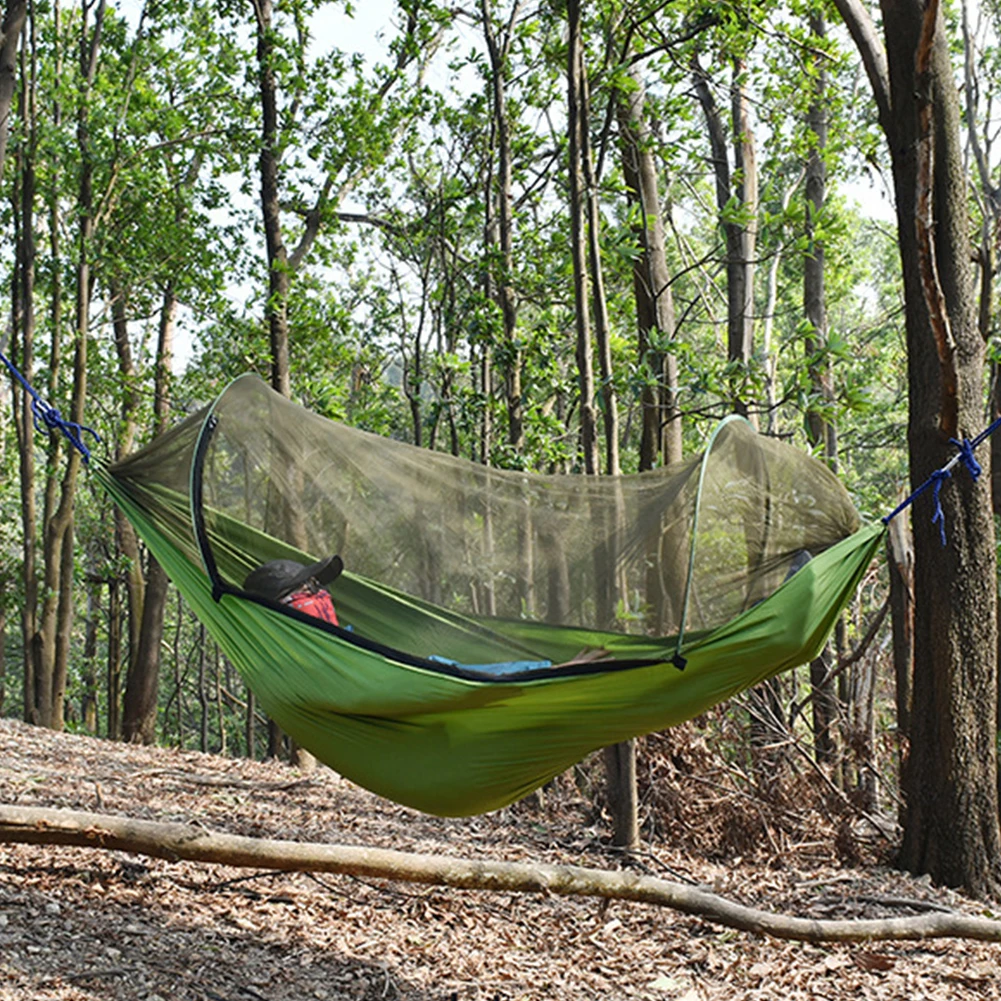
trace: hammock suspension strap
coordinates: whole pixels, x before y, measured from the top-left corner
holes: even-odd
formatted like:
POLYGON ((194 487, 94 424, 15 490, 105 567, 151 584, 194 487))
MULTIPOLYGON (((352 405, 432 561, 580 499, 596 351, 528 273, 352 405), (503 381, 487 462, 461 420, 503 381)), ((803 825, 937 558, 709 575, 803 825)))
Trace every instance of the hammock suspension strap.
POLYGON ((934 509, 931 522, 938 525, 943 548, 947 543, 944 513, 941 505, 940 494, 943 483, 952 476, 953 469, 961 464, 968 470, 973 480, 977 481, 983 469, 974 456, 975 450, 1001 426, 1001 417, 999 417, 972 440, 950 438, 950 444, 954 445, 958 451, 944 466, 934 472, 914 491, 892 511, 881 519, 883 524, 887 524, 915 501, 918 497, 929 489, 933 491, 934 509))
POLYGON ((85 463, 89 463, 90 450, 83 440, 83 432, 89 433, 97 442, 102 441, 98 433, 88 426, 64 419, 58 410, 45 401, 10 360, 0 351, 0 358, 31 398, 31 406, 35 430, 60 431, 82 456, 85 463))

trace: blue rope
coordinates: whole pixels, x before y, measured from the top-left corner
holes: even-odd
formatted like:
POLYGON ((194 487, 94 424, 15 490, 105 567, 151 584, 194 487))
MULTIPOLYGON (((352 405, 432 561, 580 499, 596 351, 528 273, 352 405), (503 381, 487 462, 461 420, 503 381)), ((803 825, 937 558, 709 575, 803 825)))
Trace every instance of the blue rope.
POLYGON ((100 443, 101 438, 92 428, 64 419, 56 408, 44 401, 13 363, 0 351, 0 358, 32 399, 31 406, 35 430, 60 431, 81 454, 85 463, 89 463, 91 453, 81 437, 85 431, 100 443))
POLYGON ((925 482, 891 512, 882 518, 883 524, 887 524, 895 517, 913 503, 926 490, 933 489, 934 510, 931 523, 938 525, 943 548, 947 543, 944 514, 940 499, 940 493, 943 483, 952 476, 952 470, 961 463, 969 472, 974 481, 978 480, 982 470, 974 455, 974 450, 1001 426, 1000 416, 971 441, 967 439, 959 440, 950 438, 950 443, 958 449, 957 453, 946 465, 932 473, 925 482))

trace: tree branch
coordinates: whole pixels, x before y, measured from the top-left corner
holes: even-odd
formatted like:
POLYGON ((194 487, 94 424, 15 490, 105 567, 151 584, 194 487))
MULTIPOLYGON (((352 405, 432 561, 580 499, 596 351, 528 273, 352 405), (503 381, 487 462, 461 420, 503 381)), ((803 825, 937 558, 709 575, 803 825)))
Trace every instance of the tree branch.
POLYGON ((892 116, 888 63, 885 49, 868 12, 860 0, 834 0, 835 5, 855 43, 868 77, 877 106, 879 119, 885 135, 893 136, 895 128, 892 116))
POLYGON ((269 840, 217 833, 178 823, 164 823, 90 813, 15 806, 0 804, 0 843, 55 844, 124 851, 175 861, 184 860, 285 871, 329 872, 477 890, 583 896, 639 902, 666 907, 728 927, 778 938, 814 942, 857 942, 961 938, 1001 943, 1001 922, 952 912, 869 920, 818 920, 778 915, 742 905, 695 887, 625 871, 605 871, 567 865, 517 863, 423 855, 375 848, 269 840))

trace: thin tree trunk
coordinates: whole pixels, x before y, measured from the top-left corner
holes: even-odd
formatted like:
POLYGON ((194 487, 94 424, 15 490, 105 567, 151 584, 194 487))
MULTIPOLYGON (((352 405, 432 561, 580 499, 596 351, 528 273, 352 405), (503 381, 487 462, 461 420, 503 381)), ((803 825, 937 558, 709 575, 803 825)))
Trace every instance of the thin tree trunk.
POLYGON ((568 61, 567 65, 568 95, 569 172, 571 249, 573 269, 576 347, 580 400, 580 447, 586 474, 598 475, 600 466, 594 398, 594 383, 588 295, 587 256, 584 222, 584 203, 586 196, 581 164, 583 140, 581 131, 588 126, 583 119, 582 86, 581 74, 583 62, 579 0, 568 0, 567 8, 568 26, 568 61))
POLYGON ((122 654, 122 607, 118 580, 113 577, 109 582, 107 667, 107 737, 112 740, 121 740, 121 718, 120 703, 122 654))
MULTIPOLYGON (((757 176, 753 133, 744 77, 746 66, 738 58, 732 66, 730 119, 734 162, 731 172, 726 131, 722 115, 710 88, 708 77, 696 61, 692 63, 696 95, 701 104, 707 125, 715 177, 716 198, 726 242, 727 284, 727 360, 734 372, 730 380, 731 406, 735 412, 753 420, 745 394, 743 374, 747 372, 752 357, 754 324, 754 287, 757 203, 757 176), (736 219, 730 200, 735 200, 742 210, 736 219)), ((750 691, 750 737, 757 779, 763 789, 770 788, 776 777, 777 759, 773 748, 785 739, 779 679, 770 679, 750 691)))
POLYGON ((97 668, 98 638, 98 626, 100 614, 100 600, 101 582, 93 581, 88 589, 87 600, 87 610, 82 665, 81 720, 88 733, 96 734, 98 730, 97 668))
MULTIPOLYGON (((136 648, 131 662, 123 709, 123 735, 125 740, 136 743, 151 744, 155 742, 164 619, 169 587, 169 581, 164 570, 154 558, 150 555, 145 590, 141 605, 141 621, 136 648)), ((171 364, 178 303, 173 287, 169 285, 164 291, 159 320, 154 392, 154 434, 165 431, 169 420, 171 364)))
POLYGON ((490 0, 480 0, 480 12, 491 70, 490 80, 497 161, 496 190, 492 199, 497 206, 497 221, 495 230, 500 260, 499 273, 493 283, 494 298, 500 307, 503 323, 505 395, 508 418, 508 442, 517 452, 524 446, 521 375, 522 358, 517 343, 517 306, 513 281, 514 270, 513 173, 509 112, 505 87, 512 28, 517 17, 520 3, 514 2, 505 33, 498 38, 493 25, 490 0))
MULTIPOLYGON (((47 524, 44 539, 44 585, 42 611, 38 625, 39 649, 38 685, 40 723, 53 729, 62 729, 72 614, 72 584, 75 495, 82 455, 75 449, 70 449, 55 509, 47 524)), ((82 425, 84 421, 91 279, 90 258, 93 229, 93 165, 89 134, 89 102, 101 44, 105 0, 100 0, 95 12, 93 29, 89 29, 85 18, 81 26, 81 71, 83 79, 77 121, 77 141, 81 156, 78 208, 79 212, 75 341, 72 391, 69 420, 82 425)))
POLYGON ((639 462, 640 471, 653 469, 659 460, 666 466, 682 459, 682 424, 677 395, 678 373, 676 353, 665 348, 675 337, 675 317, 670 274, 667 260, 665 230, 660 206, 659 171, 651 148, 652 136, 646 109, 646 93, 638 76, 632 75, 633 86, 628 93, 617 95, 624 179, 631 197, 640 209, 640 220, 634 228, 640 243, 640 253, 633 267, 633 283, 638 325, 638 356, 642 370, 649 373, 641 392, 642 423, 639 462))
MULTIPOLYGON (((225 707, 222 688, 221 665, 220 666, 221 657, 218 645, 213 643, 213 670, 215 681, 216 700, 220 741, 220 754, 224 755, 227 753, 228 739, 225 723, 225 707)), ((254 755, 252 700, 252 693, 248 693, 248 704, 251 709, 251 713, 247 735, 251 738, 248 743, 246 756, 253 761, 254 755)))
POLYGON ((27 0, 6 0, 3 19, 0 28, 0 179, 2 179, 5 163, 12 109, 15 91, 18 47, 22 30, 26 21, 28 7, 27 0))
MULTIPOLYGON (((982 95, 981 79, 977 76, 979 57, 969 23, 969 3, 962 1, 962 30, 964 50, 963 95, 965 102, 965 120, 967 144, 979 184, 978 201, 982 211, 979 241, 974 250, 979 276, 978 328, 985 342, 989 339, 994 312, 993 293, 997 255, 997 244, 1001 222, 1001 185, 995 184, 992 169, 979 131, 978 102, 982 95)), ((992 458, 992 486, 994 514, 1001 514, 1001 437, 994 435, 988 440, 992 458)), ((990 363, 990 402, 992 419, 1001 415, 1001 365, 993 358, 990 363)), ((994 81, 984 81, 989 89, 994 81)))
POLYGON ((205 628, 203 624, 199 624, 198 641, 198 696, 200 713, 199 718, 199 748, 203 754, 209 751, 209 704, 207 680, 207 665, 205 628))
POLYGON ((256 715, 255 697, 252 690, 248 689, 247 696, 245 722, 245 739, 247 747, 247 755, 250 760, 256 759, 256 715))
MULTIPOLYGON (((827 343, 827 322, 825 284, 825 255, 823 239, 817 236, 818 219, 823 213, 826 200, 826 166, 824 158, 828 136, 827 113, 827 74, 823 61, 819 60, 813 82, 812 100, 808 112, 808 127, 813 136, 805 171, 805 236, 807 243, 803 264, 804 316, 809 328, 804 344, 813 397, 806 419, 807 436, 812 447, 821 449, 825 459, 832 470, 837 471, 837 450, 836 425, 829 418, 833 396, 830 366, 824 354, 827 343)), ((813 707, 814 746, 818 762, 832 764, 836 756, 835 725, 838 714, 838 701, 832 682, 825 681, 832 658, 828 655, 811 665, 811 680, 814 692, 813 707)), ((821 40, 826 37, 826 24, 822 10, 812 10, 808 18, 812 36, 821 40)), ((848 706, 849 718, 854 710, 848 706)))
POLYGON ((274 71, 275 50, 272 35, 273 0, 255 0, 254 9, 257 16, 257 56, 259 93, 262 111, 262 136, 259 164, 262 208, 268 268, 268 293, 265 310, 270 340, 271 386, 286 398, 291 397, 287 308, 289 287, 289 262, 281 228, 277 149, 279 134, 277 89, 274 71))
MULTIPOLYGON (((578 0, 569 0, 567 7, 568 29, 568 57, 567 70, 571 231, 581 420, 581 443, 586 474, 600 474, 600 457, 594 408, 594 384, 589 307, 594 303, 597 328, 602 331, 599 347, 603 377, 610 389, 611 367, 607 328, 608 321, 601 273, 594 177, 588 132, 587 89, 582 39, 581 7, 578 0), (594 288, 589 302, 589 284, 594 288)), ((605 748, 606 789, 613 818, 613 837, 617 844, 633 848, 639 841, 635 791, 635 752, 631 741, 605 748)), ((612 394, 612 412, 606 415, 606 460, 610 474, 618 471, 617 428, 612 394)), ((598 594, 599 614, 607 615, 615 584, 605 565, 599 577, 613 590, 598 594)))
MULTIPOLYGON (((129 613, 128 665, 124 697, 124 716, 116 730, 121 730, 127 740, 146 742, 138 735, 143 726, 138 721, 143 715, 141 695, 143 680, 141 676, 143 662, 140 658, 145 586, 140 548, 136 532, 117 506, 115 510, 116 543, 125 559, 126 567, 123 576, 129 613)), ((120 458, 133 450, 137 430, 138 380, 128 335, 128 311, 126 289, 113 280, 108 286, 112 302, 112 326, 121 382, 120 432, 116 446, 116 455, 120 458)), ((154 719, 147 727, 155 729, 155 694, 154 690, 154 719)))
POLYGON ((620 474, 618 404, 614 386, 611 353, 611 331, 604 284, 600 244, 601 220, 598 193, 598 180, 595 171, 588 124, 590 117, 590 101, 588 77, 582 54, 580 70, 580 159, 584 190, 587 256, 594 324, 594 338, 599 364, 605 449, 605 473, 612 476, 620 474))
POLYGON ((4 708, 7 694, 6 659, 7 627, 8 615, 6 605, 6 583, 2 582, 0 586, 0 716, 4 715, 4 708))
MULTIPOLYGON (((735 173, 738 178, 734 193, 747 221, 739 225, 728 223, 728 231, 732 233, 728 258, 729 338, 729 361, 739 361, 746 369, 752 358, 755 310, 754 286, 758 201, 758 182, 754 138, 745 80, 746 63, 735 59, 731 89, 735 173)), ((746 402, 743 406, 746 415, 746 402)))
MULTIPOLYGON (((22 606, 21 625, 24 663, 22 692, 24 719, 32 723, 40 723, 38 680, 39 665, 38 648, 39 581, 37 563, 37 488, 33 438, 34 426, 30 395, 14 385, 14 412, 18 441, 24 601, 22 606)), ((34 295, 34 142, 34 117, 32 113, 34 66, 28 62, 28 52, 22 52, 20 109, 22 118, 27 124, 28 145, 18 155, 19 199, 15 200, 15 219, 17 226, 17 262, 12 322, 15 349, 20 331, 20 369, 30 383, 34 378, 34 350, 35 330, 33 305, 34 295)), ((12 349, 12 356, 17 360, 18 351, 12 349)), ((58 326, 52 336, 59 337, 58 326)))
POLYGON ((739 60, 734 63, 731 90, 731 114, 733 129, 734 169, 731 173, 726 132, 723 117, 713 95, 708 76, 694 59, 692 65, 695 92, 706 119, 715 179, 716 199, 726 243, 728 323, 728 361, 735 365, 735 373, 731 380, 731 404, 735 412, 748 416, 749 412, 740 375, 750 363, 753 348, 754 292, 753 284, 757 201, 757 178, 749 106, 742 77, 743 67, 739 60), (735 198, 742 208, 747 222, 735 217, 730 208, 731 198, 735 198), (737 185, 732 181, 735 173, 739 179, 737 185))
POLYGON ((896 693, 897 729, 902 742, 910 739, 914 655, 914 581, 913 576, 914 558, 913 543, 909 518, 906 512, 890 522, 887 544, 893 640, 893 656, 896 693))

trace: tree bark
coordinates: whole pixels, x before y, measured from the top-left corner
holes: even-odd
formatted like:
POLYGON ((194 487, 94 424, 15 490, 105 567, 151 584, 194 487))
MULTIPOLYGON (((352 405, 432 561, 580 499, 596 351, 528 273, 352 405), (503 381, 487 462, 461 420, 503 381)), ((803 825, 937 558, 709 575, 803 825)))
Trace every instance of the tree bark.
MULTIPOLYGON (((22 694, 24 720, 31 723, 40 723, 38 697, 38 623, 39 605, 37 481, 33 440, 34 428, 31 397, 16 383, 13 390, 14 411, 19 459, 20 507, 22 536, 23 598, 21 621, 24 666, 22 694)), ((19 157, 20 198, 16 201, 17 247, 17 264, 14 283, 13 326, 13 347, 16 348, 20 332, 20 359, 16 349, 11 352, 26 379, 31 382, 34 376, 35 317, 34 310, 35 249, 34 226, 34 139, 36 127, 34 108, 34 66, 28 62, 27 53, 22 53, 20 112, 25 125, 26 141, 19 157)), ((53 337, 59 337, 57 325, 53 337)), ((6 132, 6 120, 2 126, 6 132)))
MULTIPOLYGON (((909 395, 909 446, 912 490, 945 464, 953 451, 948 439, 970 433, 982 423, 983 342, 978 330, 972 277, 958 98, 940 12, 934 0, 925 9, 918 0, 883 0, 881 5, 887 49, 885 59, 865 12, 854 0, 836 1, 864 58, 890 148, 896 197, 898 237, 904 276, 909 395)), ((914 679, 910 750, 901 775, 906 804, 900 862, 904 867, 978 895, 996 894, 1001 886, 1001 832, 998 824, 996 563, 994 526, 989 496, 966 476, 955 476, 940 493, 949 545, 942 547, 938 528, 920 508, 914 518, 914 679)))
MULTIPOLYGON (((809 327, 804 343, 812 393, 812 401, 806 416, 807 437, 812 447, 819 449, 830 468, 836 472, 838 464, 836 426, 829 416, 834 396, 829 362, 825 355, 828 333, 825 285, 825 253, 823 237, 818 234, 818 217, 822 216, 826 200, 826 165, 824 159, 828 135, 827 112, 827 74, 823 60, 818 60, 813 83, 812 98, 808 112, 808 127, 812 135, 812 142, 805 169, 805 234, 807 246, 803 262, 804 317, 809 327)), ((813 713, 814 745, 818 762, 833 763, 836 753, 834 728, 838 713, 838 701, 832 681, 824 684, 831 658, 829 654, 810 666, 811 681, 814 686, 813 713)), ((815 9, 809 14, 810 33, 822 41, 827 35, 826 23, 822 9, 815 9)))
MULTIPOLYGON (((44 540, 44 584, 42 608, 37 627, 38 658, 37 669, 38 714, 40 723, 53 729, 62 730, 72 615, 74 512, 76 488, 82 456, 76 449, 70 449, 54 509, 46 524, 44 540)), ((76 318, 74 336, 73 382, 69 421, 83 425, 86 392, 91 280, 90 258, 94 224, 93 210, 93 163, 89 132, 89 104, 102 38, 105 0, 100 0, 95 11, 93 27, 84 18, 81 24, 80 68, 82 80, 77 119, 77 143, 81 157, 78 203, 79 220, 76 274, 76 318)))
POLYGON ((580 400, 580 447, 586 473, 593 476, 601 472, 594 401, 594 379, 589 310, 587 256, 584 213, 586 196, 581 160, 583 142, 582 131, 588 125, 583 119, 583 50, 581 34, 581 13, 579 0, 568 0, 567 8, 568 28, 568 49, 567 53, 569 164, 571 251, 573 267, 576 355, 580 400))
POLYGON ((270 341, 271 369, 271 386, 284 397, 291 397, 287 308, 289 288, 289 260, 281 230, 277 150, 279 133, 276 80, 273 65, 275 54, 272 22, 273 0, 255 0, 254 9, 257 16, 257 52, 259 92, 262 111, 262 132, 259 162, 262 210, 268 268, 268 294, 265 311, 270 341))
MULTIPOLYGON (((279 165, 279 131, 277 85, 274 69, 273 0, 255 0, 254 7, 257 19, 257 50, 259 90, 262 112, 262 132, 259 165, 261 189, 261 202, 268 268, 268 294, 265 311, 269 333, 272 388, 286 398, 291 398, 288 310, 290 279, 294 266, 289 257, 282 231, 278 173, 279 165)), ((273 721, 269 721, 269 754, 278 757, 283 742, 280 729, 273 721)), ((316 226, 320 222, 316 214, 316 226)))
POLYGON ((82 684, 80 714, 81 722, 89 734, 97 735, 98 719, 98 693, 97 674, 98 628, 100 613, 100 600, 101 580, 93 580, 89 585, 87 595, 87 610, 82 661, 81 680, 82 684))
MULTIPOLYGON (((979 184, 978 201, 981 212, 979 242, 974 250, 979 276, 978 326, 983 340, 989 340, 994 312, 993 294, 997 255, 997 244, 1001 222, 1001 185, 995 184, 985 142, 981 140, 979 116, 982 111, 978 104, 982 98, 981 82, 978 72, 977 40, 973 37, 969 20, 969 3, 965 0, 962 4, 962 26, 964 57, 963 82, 967 144, 979 184)), ((990 439, 993 502, 995 515, 1001 514, 1001 437, 994 435, 990 439)), ((990 402, 992 419, 1001 415, 1001 364, 991 359, 990 402)))
POLYGON ((634 227, 641 249, 633 268, 633 284, 637 315, 639 364, 648 375, 641 392, 642 423, 639 462, 640 471, 653 469, 659 460, 666 466, 682 459, 682 424, 677 395, 678 378, 677 357, 667 346, 675 338, 675 316, 658 179, 659 172, 651 145, 653 139, 646 108, 646 93, 639 78, 632 76, 634 87, 627 93, 617 95, 624 181, 631 198, 639 208, 639 219, 634 227))
POLYGON ((910 737, 914 656, 914 585, 913 574, 914 554, 909 515, 905 512, 892 521, 889 527, 887 546, 890 592, 897 727, 902 753, 910 737))
POLYGON ((711 90, 708 76, 695 60, 692 65, 695 90, 706 120, 715 179, 716 199, 726 243, 728 360, 737 367, 731 379, 731 406, 735 412, 748 416, 750 412, 744 394, 740 372, 750 364, 753 346, 754 297, 754 259, 756 238, 757 176, 749 106, 743 79, 744 66, 739 60, 734 62, 731 89, 731 112, 734 158, 734 168, 731 172, 726 131, 722 115, 711 90), (740 215, 735 218, 731 198, 741 207, 740 215))
POLYGON ((8 614, 6 606, 6 581, 0 584, 0 715, 3 715, 7 693, 6 656, 7 624, 8 614))
POLYGON ((202 827, 71 811, 0 805, 0 843, 50 844, 129 852, 172 861, 184 860, 292 872, 323 872, 504 893, 528 893, 631 901, 669 908, 731 928, 781 939, 816 942, 918 941, 939 938, 960 938, 1001 943, 1001 922, 953 912, 937 912, 915 917, 862 920, 822 920, 784 916, 745 906, 693 886, 625 871, 608 871, 568 865, 518 863, 426 855, 374 848, 269 840, 209 832, 202 827))
POLYGON ((6 0, 0 34, 0 180, 4 170, 17 73, 17 56, 19 41, 27 16, 27 0, 6 0))
POLYGON ((588 124, 591 112, 588 76, 582 53, 579 75, 581 104, 580 153, 581 170, 584 187, 587 257, 594 325, 594 339, 598 357, 601 382, 602 416, 605 446, 605 473, 612 476, 620 474, 618 407, 613 378, 611 351, 611 331, 603 275, 600 240, 601 218, 598 194, 598 184, 588 124))
POLYGON ((490 96, 493 110, 492 121, 497 158, 497 171, 491 202, 496 205, 496 224, 489 235, 496 239, 500 265, 490 284, 492 297, 500 308, 503 325, 502 339, 504 363, 505 397, 508 420, 508 443, 518 452, 524 445, 521 374, 522 356, 517 344, 517 302, 514 286, 513 160, 506 83, 512 27, 518 15, 520 3, 513 4, 506 31, 499 38, 494 27, 490 0, 480 0, 480 12, 490 65, 490 96))
MULTIPOLYGON (((150 555, 144 591, 140 605, 141 617, 135 645, 132 650, 123 707, 122 734, 126 741, 145 744, 155 744, 164 620, 170 580, 156 560, 150 555)), ((168 282, 161 303, 154 380, 154 435, 166 430, 169 419, 171 367, 178 304, 174 287, 168 282)), ((119 349, 129 355, 127 333, 123 328, 124 348, 119 349)))
MULTIPOLYGON (((754 287, 758 200, 758 184, 755 147, 750 108, 744 76, 747 68, 743 60, 735 60, 731 90, 735 174, 738 178, 734 192, 743 213, 743 218, 739 223, 727 223, 728 237, 729 361, 738 361, 745 367, 750 363, 753 350, 755 307, 754 287)), ((747 404, 740 400, 745 416, 747 404)))
POLYGON ((122 604, 120 596, 120 582, 113 578, 109 583, 106 690, 107 708, 107 738, 118 741, 122 737, 120 701, 122 655, 122 604))

